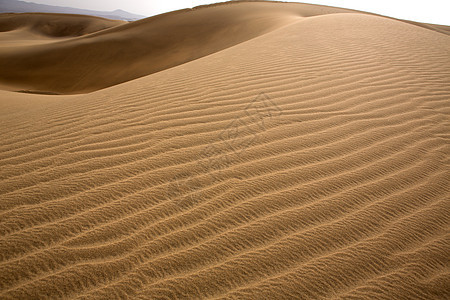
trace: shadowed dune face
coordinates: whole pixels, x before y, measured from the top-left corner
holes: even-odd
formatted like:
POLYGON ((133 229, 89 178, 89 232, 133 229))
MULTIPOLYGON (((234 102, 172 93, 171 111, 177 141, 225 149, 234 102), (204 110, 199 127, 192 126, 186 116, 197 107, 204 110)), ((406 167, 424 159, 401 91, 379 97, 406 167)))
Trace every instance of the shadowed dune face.
MULTIPOLYGON (((340 13, 301 18, 312 13, 308 5, 305 12, 275 13, 268 28, 269 11, 260 19, 239 17, 240 23, 255 25, 258 36, 215 53, 132 81, 82 95, 38 95, 0 91, 0 298, 10 299, 250 299, 450 299, 450 154, 449 137, 450 89, 450 36, 408 23, 365 14, 340 13)), ((172 42, 171 31, 189 33, 187 28, 179 29, 165 17, 183 17, 189 25, 192 12, 216 25, 218 11, 206 8, 155 18, 40 47, 32 46, 28 51, 73 50, 74 44, 81 50, 104 39, 105 44, 122 41, 134 49, 141 46, 130 41, 148 33, 140 28, 157 26, 164 32, 156 49, 160 59, 192 56, 197 41, 204 45, 223 46, 219 38, 183 40, 178 49, 190 50, 189 54, 165 52, 172 42), (124 34, 136 30, 135 37, 124 34)), ((224 25, 201 30, 219 32, 232 23, 231 14, 224 25)), ((93 64, 99 74, 106 66, 93 64)), ((67 74, 77 65, 67 64, 67 74)))
POLYGON ((21 14, 0 14, 0 33, 15 30, 23 29, 31 31, 33 33, 49 37, 54 37, 58 38, 65 37, 75 37, 91 33, 127 23, 126 21, 110 20, 96 17, 76 15, 44 14, 46 13, 25 13, 21 14))
MULTIPOLYGON (((163 70, 204 56, 253 38, 290 23, 300 18, 329 13, 347 12, 349 10, 308 5, 271 3, 234 3, 166 14, 120 26, 91 35, 62 42, 37 46, 31 49, 27 47, 17 47, 11 51, 0 53, 0 85, 10 86, 9 90, 34 90, 43 92, 74 93, 90 92, 163 70)), ((35 31, 44 32, 49 31, 42 23, 32 19, 35 31)), ((60 35, 65 31, 61 28, 52 34, 60 35)), ((67 24, 75 22, 76 17, 71 17, 70 22, 66 20, 67 24)), ((46 16, 35 16, 44 20, 46 16)), ((80 17, 79 23, 84 20, 80 17)))

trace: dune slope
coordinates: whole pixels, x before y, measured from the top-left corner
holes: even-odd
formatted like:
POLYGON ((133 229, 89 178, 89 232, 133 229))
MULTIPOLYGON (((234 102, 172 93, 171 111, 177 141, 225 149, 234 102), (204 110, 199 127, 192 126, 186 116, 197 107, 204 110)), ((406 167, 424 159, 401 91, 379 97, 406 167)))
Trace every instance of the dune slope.
POLYGON ((187 63, 151 75, 85 95, 45 96, 0 91, 0 294, 4 299, 68 298, 83 299, 295 299, 445 299, 450 297, 450 232, 449 120, 450 36, 392 19, 354 13, 338 13, 301 18, 247 41, 187 63))
POLYGON ((79 36, 95 32, 116 26, 125 24, 125 21, 112 20, 96 17, 89 16, 39 13, 28 13, 14 14, 0 14, 0 32, 5 32, 24 29, 40 35, 51 37, 72 37, 79 36))
MULTIPOLYGON (((0 85, 9 90, 25 90, 69 94, 90 92, 147 75, 202 57, 261 35, 305 17, 330 13, 349 12, 349 10, 301 4, 277 3, 236 3, 202 7, 169 13, 130 23, 90 35, 43 45, 16 47, 12 50, 0 52, 0 85)), ((41 21, 38 25, 34 30, 47 31, 41 21)), ((87 17, 79 16, 79 24, 87 17)))

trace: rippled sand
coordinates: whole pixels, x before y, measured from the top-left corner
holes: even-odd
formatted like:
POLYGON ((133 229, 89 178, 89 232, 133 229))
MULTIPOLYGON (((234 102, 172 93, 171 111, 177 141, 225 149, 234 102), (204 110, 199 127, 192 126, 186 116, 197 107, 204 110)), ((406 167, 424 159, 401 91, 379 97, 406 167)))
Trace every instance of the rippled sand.
POLYGON ((203 298, 250 299, 445 299, 450 297, 450 186, 449 157, 450 39, 447 27, 418 24, 346 10, 298 4, 268 3, 234 3, 172 13, 131 23, 84 17, 75 22, 67 16, 37 15, 17 19, 18 26, 0 33, 0 64, 9 67, 0 69, 0 273, 0 299, 82 298, 87 299, 194 299, 203 298), (51 17, 54 31, 43 25, 51 17))

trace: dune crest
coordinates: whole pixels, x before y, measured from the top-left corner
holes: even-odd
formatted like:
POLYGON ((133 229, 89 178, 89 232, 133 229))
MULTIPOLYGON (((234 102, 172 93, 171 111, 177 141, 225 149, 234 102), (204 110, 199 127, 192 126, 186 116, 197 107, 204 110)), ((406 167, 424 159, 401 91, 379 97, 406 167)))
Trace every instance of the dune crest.
MULTIPOLYGON (((179 43, 180 53, 169 53, 174 41, 161 39, 160 49, 155 46, 149 61, 159 57, 161 72, 82 95, 39 95, 0 91, 0 296, 7 299, 73 298, 78 299, 407 299, 449 299, 450 235, 449 116, 450 36, 402 21, 354 12, 318 14, 330 8, 277 4, 286 12, 272 11, 273 4, 243 3, 175 13, 33 48, 46 53, 58 48, 61 53, 100 42, 126 42, 134 49, 140 47, 129 42, 143 34, 142 28, 167 28, 166 37, 175 24, 171 18, 191 24, 199 16, 198 30, 209 15, 213 21, 228 15, 223 27, 208 28, 211 40, 196 39, 179 43), (200 42, 211 47, 211 54, 168 68, 175 58, 195 57, 200 42), (221 30, 237 33, 232 47, 215 35, 221 30), (243 6, 237 27, 232 26, 231 13, 243 6), (244 17, 253 4, 257 16, 244 17), (251 32, 241 32, 243 24, 254 26, 251 32)), ((44 69, 42 81, 13 82, 22 89, 69 91, 69 86, 53 86, 44 69)), ((82 77, 93 81, 80 82, 79 91, 95 87, 95 68, 82 77)), ((173 34, 188 34, 186 27, 173 34)), ((67 65, 68 70, 80 72, 75 66, 67 65)), ((107 72, 113 72, 121 61, 107 72)))

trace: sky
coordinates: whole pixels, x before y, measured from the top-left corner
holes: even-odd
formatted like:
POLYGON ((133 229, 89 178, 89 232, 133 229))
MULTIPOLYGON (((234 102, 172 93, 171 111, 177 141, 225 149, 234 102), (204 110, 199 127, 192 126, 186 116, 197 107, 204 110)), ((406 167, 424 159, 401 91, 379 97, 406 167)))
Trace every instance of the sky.
MULTIPOLYGON (((305 3, 319 4, 354 9, 402 19, 435 24, 450 25, 450 0, 309 0, 311 1, 304 0, 305 3)), ((94 0, 23 0, 25 1, 53 5, 105 11, 111 11, 119 9, 146 16, 150 16, 170 11, 223 1, 193 0, 94 0)), ((301 2, 292 0, 289 2, 301 2)))

